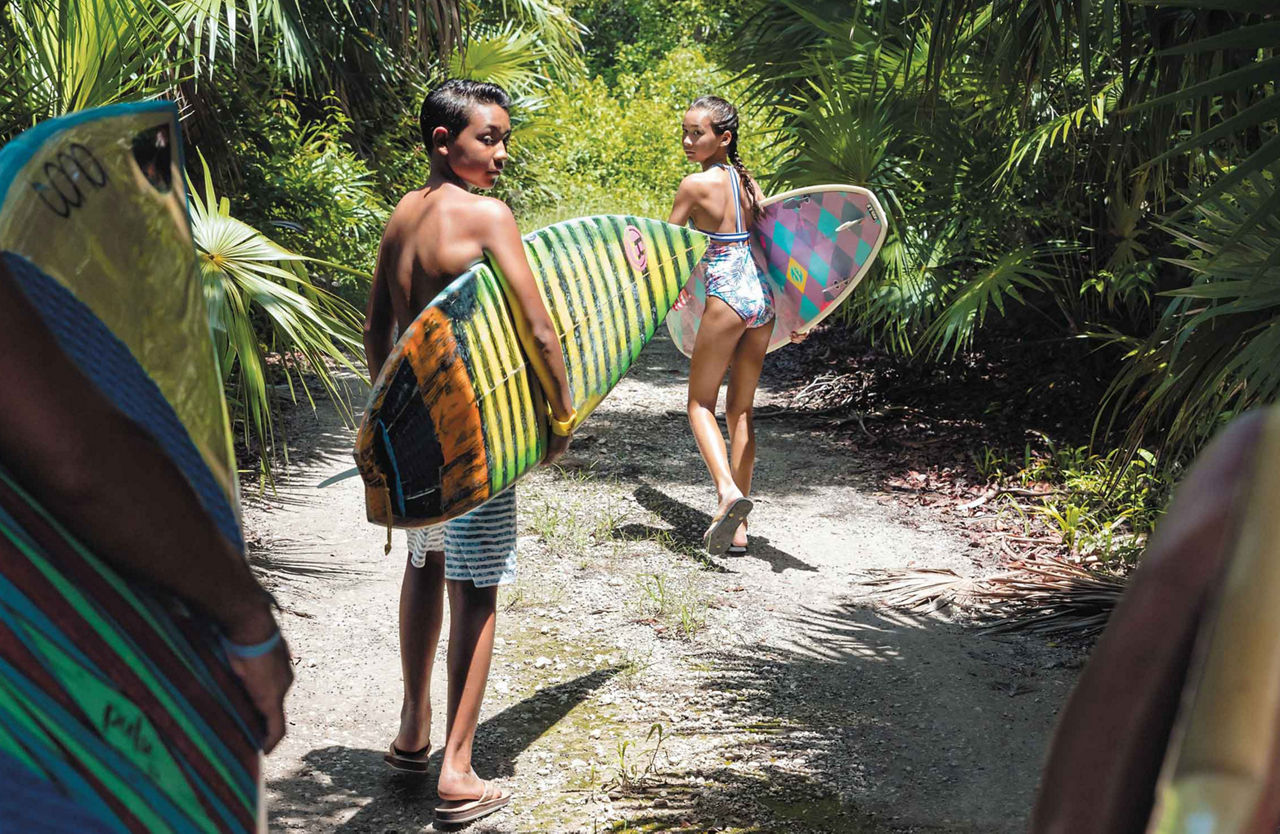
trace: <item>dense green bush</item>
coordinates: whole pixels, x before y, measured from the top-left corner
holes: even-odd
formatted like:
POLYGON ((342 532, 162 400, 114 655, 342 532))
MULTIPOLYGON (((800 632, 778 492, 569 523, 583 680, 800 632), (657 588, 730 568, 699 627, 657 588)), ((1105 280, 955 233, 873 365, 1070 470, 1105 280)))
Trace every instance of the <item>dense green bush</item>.
MULTIPOLYGON (((295 251, 368 273, 372 270, 388 209, 371 169, 345 142, 351 128, 342 110, 332 100, 327 103, 320 118, 303 121, 294 103, 286 96, 273 99, 256 116, 252 130, 246 130, 234 149, 242 175, 240 196, 235 200, 245 220, 262 229, 270 229, 271 236, 295 251)), ((367 287, 358 276, 315 264, 313 276, 362 308, 367 287)))
MULTIPOLYGON (((551 90, 521 150, 529 165, 536 166, 547 195, 530 196, 520 217, 530 229, 559 219, 593 213, 632 213, 665 218, 680 178, 694 170, 683 157, 680 145, 680 123, 688 103, 701 94, 716 93, 734 100, 741 91, 700 51, 683 47, 671 53, 643 74, 620 74, 612 87, 601 77, 580 80, 551 90)), ((768 122, 759 110, 745 109, 742 115, 743 128, 742 153, 749 167, 763 157, 768 122)))
POLYGON ((735 28, 736 20, 727 0, 669 0, 659 3, 652 0, 580 0, 572 5, 572 13, 588 28, 583 40, 584 59, 590 76, 599 75, 611 84, 622 74, 643 72, 680 48, 693 46, 714 48, 725 41, 735 28))

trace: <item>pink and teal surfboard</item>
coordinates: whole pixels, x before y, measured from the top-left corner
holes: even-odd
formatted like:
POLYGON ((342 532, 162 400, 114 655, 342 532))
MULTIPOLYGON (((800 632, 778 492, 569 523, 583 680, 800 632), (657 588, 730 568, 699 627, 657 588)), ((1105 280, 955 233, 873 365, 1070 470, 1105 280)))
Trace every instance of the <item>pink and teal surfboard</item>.
MULTIPOLYGON (((790 333, 806 333, 838 308, 870 270, 887 233, 887 216, 873 193, 862 187, 846 185, 821 185, 789 191, 765 199, 761 218, 750 227, 753 256, 765 276, 774 295, 776 321, 769 347, 770 352, 790 343, 790 333)), ((704 273, 701 264, 694 272, 687 286, 691 297, 689 303, 668 313, 667 324, 671 337, 685 355, 691 355, 706 300, 704 273)))

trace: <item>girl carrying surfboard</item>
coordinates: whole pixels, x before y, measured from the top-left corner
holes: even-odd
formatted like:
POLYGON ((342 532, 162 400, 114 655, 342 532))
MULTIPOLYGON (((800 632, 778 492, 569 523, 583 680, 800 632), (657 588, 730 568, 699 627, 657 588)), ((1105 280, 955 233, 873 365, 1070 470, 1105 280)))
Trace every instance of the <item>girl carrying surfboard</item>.
POLYGON ((711 555, 744 555, 747 548, 746 518, 751 509, 750 492, 755 452, 752 406, 764 358, 770 343, 775 316, 773 294, 752 257, 747 228, 758 216, 763 194, 738 155, 739 111, 722 97, 704 96, 692 102, 682 121, 682 143, 687 159, 700 165, 702 170, 682 179, 668 221, 679 226, 689 222, 712 238, 702 262, 707 300, 692 353, 687 406, 692 432, 716 486, 719 504, 703 542, 711 555), (727 450, 715 416, 720 383, 729 370, 726 412, 731 446, 727 450))

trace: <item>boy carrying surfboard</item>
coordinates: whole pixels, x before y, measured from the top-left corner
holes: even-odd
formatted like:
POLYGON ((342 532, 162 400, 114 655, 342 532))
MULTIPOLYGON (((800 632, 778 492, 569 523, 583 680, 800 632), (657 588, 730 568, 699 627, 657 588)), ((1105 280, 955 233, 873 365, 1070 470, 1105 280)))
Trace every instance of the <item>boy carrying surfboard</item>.
MULTIPOLYGON (((488 253, 508 282, 513 311, 529 341, 527 345, 551 410, 548 463, 568 449, 573 408, 561 348, 528 264, 514 216, 505 202, 472 192, 493 187, 508 159, 506 145, 511 133, 508 95, 498 85, 451 79, 432 90, 422 104, 419 127, 430 156, 430 176, 422 187, 405 195, 395 207, 383 236, 366 315, 364 341, 370 377, 376 379, 392 350, 394 333, 406 330, 420 312, 455 278, 488 253)), ((514 489, 508 489, 470 513, 442 524, 409 532, 409 559, 402 583, 399 619, 404 690, 400 728, 384 759, 394 770, 425 774, 430 746, 430 675, 442 625, 444 588, 448 587, 451 617, 448 663, 449 714, 438 788, 437 822, 456 824, 478 819, 508 804, 511 793, 479 778, 472 768, 472 746, 492 655, 498 585, 515 580, 516 514, 514 489)))

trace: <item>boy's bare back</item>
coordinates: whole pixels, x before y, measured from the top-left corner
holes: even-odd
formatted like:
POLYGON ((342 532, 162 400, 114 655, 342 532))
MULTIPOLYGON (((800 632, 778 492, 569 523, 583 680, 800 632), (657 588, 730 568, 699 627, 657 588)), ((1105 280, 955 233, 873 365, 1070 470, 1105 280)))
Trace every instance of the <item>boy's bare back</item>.
POLYGON ((451 183, 410 191, 399 202, 388 221, 380 247, 375 285, 381 285, 390 302, 391 316, 402 333, 442 289, 484 256, 484 234, 502 214, 510 215, 506 206, 495 199, 471 193, 451 183))
MULTIPOLYGON (((447 82, 427 97, 420 122, 431 159, 431 172, 424 186, 404 196, 391 214, 381 243, 364 324, 365 355, 371 381, 376 379, 392 350, 394 333, 406 331, 415 319, 449 283, 486 255, 503 278, 514 322, 524 341, 530 364, 542 383, 553 418, 562 423, 572 422, 573 404, 559 341, 524 252, 524 244, 512 212, 502 201, 470 192, 468 188, 489 189, 495 185, 507 160, 506 144, 511 130, 505 94, 464 106, 451 99, 467 96, 463 82, 447 82)), ((567 431, 550 444, 547 459, 553 459, 567 447, 567 431)))

